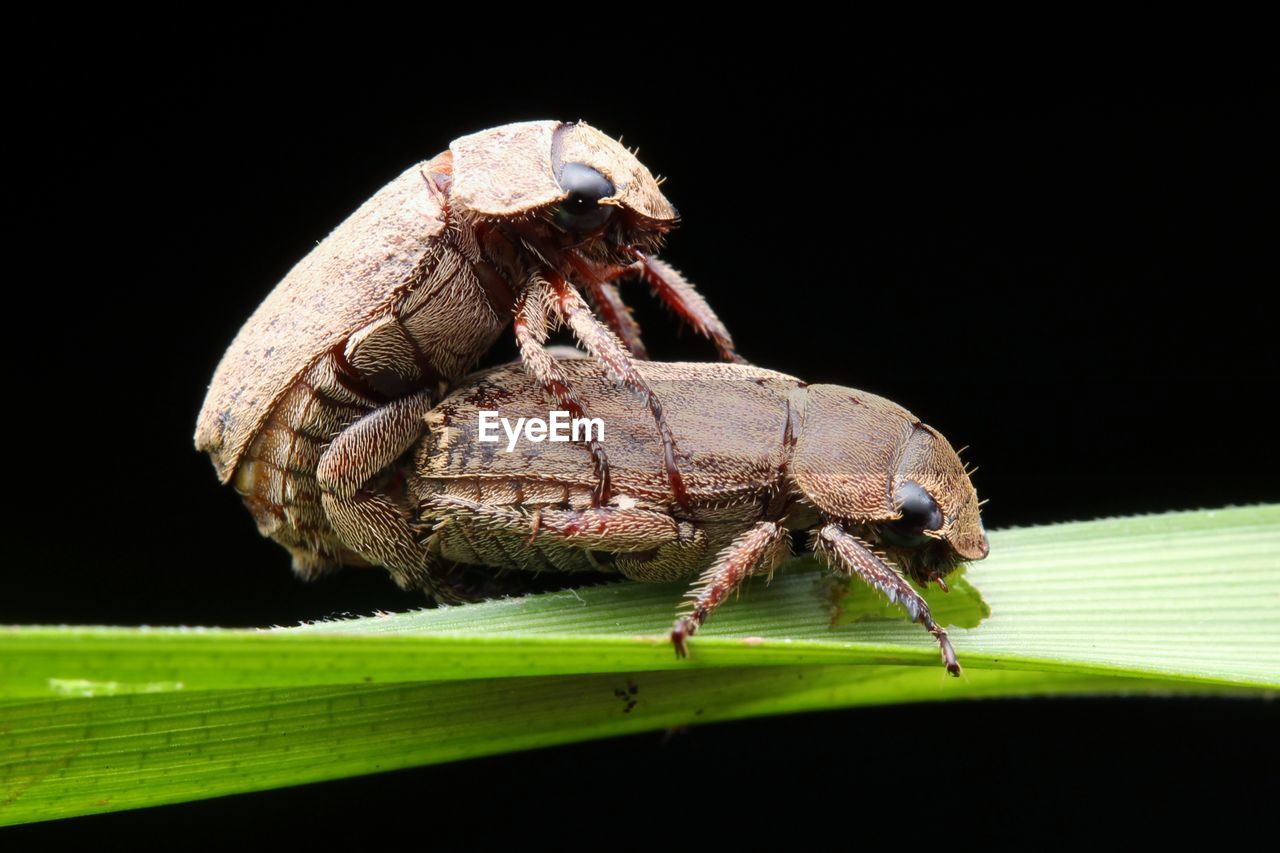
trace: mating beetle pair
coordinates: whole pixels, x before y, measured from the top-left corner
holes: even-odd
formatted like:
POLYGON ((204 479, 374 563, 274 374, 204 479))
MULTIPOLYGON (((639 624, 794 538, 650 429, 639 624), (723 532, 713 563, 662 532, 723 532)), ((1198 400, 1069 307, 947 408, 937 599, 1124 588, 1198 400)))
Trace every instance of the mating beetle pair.
POLYGON ((638 276, 680 317, 713 342, 726 362, 740 362, 725 326, 680 273, 652 256, 677 218, 651 174, 624 147, 583 123, 527 122, 462 137, 434 159, 416 165, 385 186, 294 267, 244 326, 216 371, 197 425, 196 446, 210 453, 221 480, 235 484, 263 532, 291 550, 296 572, 309 577, 345 564, 386 566, 399 584, 449 599, 442 563, 454 561, 523 568, 595 565, 643 580, 703 575, 693 612, 672 633, 678 649, 729 591, 754 570, 770 570, 786 552, 787 529, 817 528, 816 544, 841 571, 856 574, 899 601, 939 639, 948 670, 959 672, 951 647, 918 596, 876 549, 922 582, 939 581, 958 559, 979 559, 987 553, 972 486, 947 441, 886 400, 833 386, 806 387, 792 378, 741 365, 646 364, 638 329, 617 292, 618 279, 638 276), (453 453, 469 401, 497 393, 500 407, 546 407, 546 397, 575 417, 595 416, 614 426, 609 442, 556 446, 528 455, 522 472, 495 454, 453 453), (529 376, 509 367, 469 381, 436 410, 433 406, 488 350, 510 322, 529 376), (558 360, 544 346, 554 323, 569 326, 592 359, 558 360), (707 419, 709 402, 724 416, 707 419))

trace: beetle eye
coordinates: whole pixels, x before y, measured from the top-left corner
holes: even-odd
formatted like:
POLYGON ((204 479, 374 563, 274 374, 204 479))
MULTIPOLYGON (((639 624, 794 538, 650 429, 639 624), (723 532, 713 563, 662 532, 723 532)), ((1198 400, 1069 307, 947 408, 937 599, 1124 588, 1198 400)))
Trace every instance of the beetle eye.
POLYGON ((578 234, 594 230, 604 224, 614 212, 614 206, 600 205, 599 201, 615 194, 615 187, 602 173, 582 163, 569 163, 564 165, 560 178, 560 185, 568 193, 568 197, 558 205, 555 211, 555 222, 564 230, 578 234))
POLYGON ((903 540, 922 539, 925 531, 937 530, 943 523, 943 515, 938 505, 923 487, 913 481, 908 480, 901 483, 896 492, 901 518, 889 523, 888 528, 903 540))

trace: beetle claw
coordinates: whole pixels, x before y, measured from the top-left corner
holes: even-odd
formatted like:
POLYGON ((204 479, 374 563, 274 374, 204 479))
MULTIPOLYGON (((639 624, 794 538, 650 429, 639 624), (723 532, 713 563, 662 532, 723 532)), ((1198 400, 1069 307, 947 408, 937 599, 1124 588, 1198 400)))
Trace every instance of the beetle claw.
POLYGON ((677 620, 672 632, 671 637, 677 659, 688 658, 688 652, 687 639, 697 630, 692 620, 686 617, 677 620))

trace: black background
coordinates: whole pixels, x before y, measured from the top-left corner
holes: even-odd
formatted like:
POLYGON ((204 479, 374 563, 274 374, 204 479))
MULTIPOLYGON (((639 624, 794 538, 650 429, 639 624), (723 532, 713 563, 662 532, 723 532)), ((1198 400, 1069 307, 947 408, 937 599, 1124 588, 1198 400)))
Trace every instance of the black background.
MULTIPOLYGON (((126 40, 97 53, 35 61, 15 92, 20 264, 10 284, 21 321, 9 340, 14 489, 8 567, 0 577, 0 622, 253 626, 419 605, 378 572, 350 571, 311 586, 293 580, 284 551, 259 538, 245 510, 190 445, 196 415, 216 362, 243 320, 294 262, 379 186, 464 133, 517 119, 582 118, 636 146, 684 218, 663 255, 699 285, 750 360, 807 379, 862 387, 902 403, 968 451, 989 528, 1280 499, 1269 409, 1280 373, 1274 351, 1274 99, 1261 60, 1245 49, 935 51, 723 50, 668 38, 628 59, 591 51, 520 63, 481 63, 452 51, 337 54, 323 45, 251 43, 237 36, 215 46, 126 40)), ((841 844, 859 814, 900 843, 947 844, 948 833, 1031 842, 1087 832, 1100 815, 1148 834, 1163 826, 1238 824, 1275 778, 1274 711, 1264 704, 1222 701, 1069 701, 851 711, 759 721, 563 748, 136 813, 77 820, 38 830, 67 835, 193 827, 210 837, 266 826, 290 839, 372 838, 397 829, 506 841, 579 831, 582 845, 624 847, 650 836, 688 848, 725 834, 761 841, 763 830, 829 833, 841 844)), ((630 295, 655 358, 712 358, 710 346, 684 334, 635 286, 630 295)))

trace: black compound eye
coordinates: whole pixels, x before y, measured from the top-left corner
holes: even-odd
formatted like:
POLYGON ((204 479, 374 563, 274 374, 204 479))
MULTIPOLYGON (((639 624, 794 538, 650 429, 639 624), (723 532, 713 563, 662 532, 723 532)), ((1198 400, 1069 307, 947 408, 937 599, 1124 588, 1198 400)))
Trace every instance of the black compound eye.
POLYGON ((582 163, 569 163, 564 165, 559 181, 562 188, 568 193, 568 197, 555 209, 555 220, 559 226, 570 232, 583 233, 598 228, 610 218, 615 208, 610 205, 600 205, 599 201, 615 194, 615 187, 602 173, 582 163))
POLYGON ((938 505, 923 487, 913 481, 902 481, 896 492, 901 518, 889 523, 888 527, 897 538, 903 540, 905 544, 916 544, 928 538, 923 536, 924 532, 936 530, 943 525, 943 515, 938 505))

